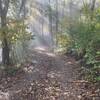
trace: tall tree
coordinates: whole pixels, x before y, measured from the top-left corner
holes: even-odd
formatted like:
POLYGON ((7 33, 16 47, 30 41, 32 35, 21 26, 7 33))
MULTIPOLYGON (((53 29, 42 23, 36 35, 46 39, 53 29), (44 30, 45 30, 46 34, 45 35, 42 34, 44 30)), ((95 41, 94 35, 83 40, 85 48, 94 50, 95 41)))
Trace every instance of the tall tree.
MULTIPOLYGON (((7 21, 7 16, 10 6, 11 3, 19 2, 19 0, 0 0, 0 14, 1 22, 2 36, 2 63, 5 65, 9 65, 10 63, 10 48, 8 38, 8 34, 7 29, 8 31, 7 24, 8 24, 7 21)), ((19 3, 20 7, 20 9, 19 11, 20 13, 23 8, 25 4, 26 0, 21 0, 21 3, 19 3)))
POLYGON ((56 33, 58 33, 58 25, 59 21, 58 8, 58 0, 56 0, 56 33))
POLYGON ((51 0, 49 0, 49 6, 48 4, 49 12, 49 28, 51 35, 52 33, 52 9, 51 4, 51 0))
POLYGON ((10 61, 9 54, 9 46, 7 38, 7 31, 4 30, 7 29, 7 14, 10 0, 2 0, 4 1, 0 0, 0 11, 1 23, 1 27, 3 31, 2 32, 2 61, 4 65, 9 65, 10 61))
POLYGON ((52 28, 53 22, 53 18, 52 14, 53 16, 52 11, 53 13, 51 5, 51 0, 49 0, 48 9, 49 15, 48 13, 49 21, 49 31, 51 35, 52 47, 54 45, 54 41, 53 36, 54 38, 53 31, 53 26, 52 28))

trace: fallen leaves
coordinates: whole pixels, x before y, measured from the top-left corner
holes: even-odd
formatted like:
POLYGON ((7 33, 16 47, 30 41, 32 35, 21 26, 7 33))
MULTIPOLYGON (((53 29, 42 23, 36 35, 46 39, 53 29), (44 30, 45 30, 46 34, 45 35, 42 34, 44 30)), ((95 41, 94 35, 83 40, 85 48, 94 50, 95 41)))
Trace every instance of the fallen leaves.
MULTIPOLYGON (((20 66, 24 69, 22 70, 18 70, 18 72, 13 76, 7 76, 1 79, 0 82, 0 89, 2 93, 9 93, 10 100, 100 100, 100 89, 98 85, 98 88, 95 88, 95 86, 89 82, 84 80, 78 80, 77 77, 78 73, 77 68, 78 67, 75 62, 73 58, 66 57, 66 59, 64 56, 64 61, 62 56, 60 57, 56 56, 54 57, 46 54, 46 55, 42 53, 36 53, 35 51, 33 58, 33 54, 29 60, 30 60, 20 66), (70 62, 72 63, 69 63, 70 62)), ((5 97, 1 94, 0 95, 1 97, 5 97)), ((9 100, 8 98, 4 100, 9 100)), ((1 100, 3 100, 2 98, 1 100)))

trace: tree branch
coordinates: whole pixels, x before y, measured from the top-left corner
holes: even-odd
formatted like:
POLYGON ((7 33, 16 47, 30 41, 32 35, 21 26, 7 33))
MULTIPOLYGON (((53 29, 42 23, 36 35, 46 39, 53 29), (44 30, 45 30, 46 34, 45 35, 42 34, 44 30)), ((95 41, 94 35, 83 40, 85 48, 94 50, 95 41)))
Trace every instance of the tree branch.
POLYGON ((8 11, 9 5, 10 0, 5 0, 4 5, 5 5, 3 11, 6 16, 8 11))

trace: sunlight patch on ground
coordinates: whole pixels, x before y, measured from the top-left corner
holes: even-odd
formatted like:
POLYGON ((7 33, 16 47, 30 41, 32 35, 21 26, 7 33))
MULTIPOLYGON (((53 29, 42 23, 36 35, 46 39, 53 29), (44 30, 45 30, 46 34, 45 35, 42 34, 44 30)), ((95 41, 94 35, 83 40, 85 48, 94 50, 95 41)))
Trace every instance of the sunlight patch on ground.
POLYGON ((32 66, 28 67, 29 68, 25 67, 23 70, 26 72, 30 73, 39 72, 40 70, 39 69, 32 66))
POLYGON ((9 93, 7 92, 1 92, 0 90, 0 100, 9 100, 9 93))
POLYGON ((69 64, 73 64, 73 63, 69 61, 70 62, 66 62, 69 64))
POLYGON ((26 66, 23 70, 26 72, 32 73, 34 68, 35 67, 31 66, 27 68, 26 66))
POLYGON ((34 60, 32 60, 33 65, 34 64, 38 64, 38 61, 34 60))
POLYGON ((47 52, 50 50, 46 47, 36 47, 35 49, 38 53, 45 54, 48 56, 53 57, 57 56, 53 53, 47 52))
POLYGON ((48 72, 48 77, 53 78, 57 77, 61 77, 62 76, 61 72, 50 72, 49 74, 48 72))
POLYGON ((35 50, 46 51, 46 48, 44 47, 36 47, 35 50))
POLYGON ((46 53, 46 55, 53 57, 55 57, 55 54, 51 53, 46 53))

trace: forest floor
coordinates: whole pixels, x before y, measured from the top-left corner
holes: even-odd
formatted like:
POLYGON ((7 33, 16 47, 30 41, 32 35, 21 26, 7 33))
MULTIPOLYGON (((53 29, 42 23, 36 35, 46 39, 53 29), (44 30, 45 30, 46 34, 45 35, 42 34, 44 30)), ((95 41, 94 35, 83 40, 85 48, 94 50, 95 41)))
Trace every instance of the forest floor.
POLYGON ((84 80, 79 79, 81 68, 78 62, 73 58, 69 56, 59 55, 58 55, 48 52, 44 50, 33 50, 35 51, 31 51, 29 56, 27 62, 21 65, 21 69, 15 74, 17 75, 4 77, 0 80, 0 100, 100 100, 99 94, 100 90, 99 88, 95 88, 92 84, 84 80))

